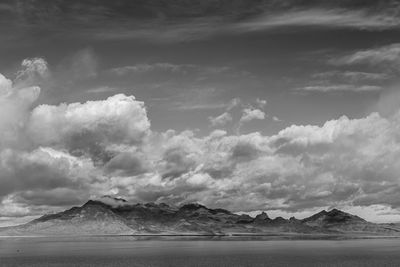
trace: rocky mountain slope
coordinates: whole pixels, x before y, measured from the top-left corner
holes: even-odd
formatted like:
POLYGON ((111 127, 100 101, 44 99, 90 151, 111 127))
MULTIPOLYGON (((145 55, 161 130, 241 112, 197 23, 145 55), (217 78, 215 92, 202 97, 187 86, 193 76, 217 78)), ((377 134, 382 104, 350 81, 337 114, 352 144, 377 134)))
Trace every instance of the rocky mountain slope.
POLYGON ((293 217, 288 220, 281 217, 272 219, 264 212, 254 218, 248 215, 239 215, 223 209, 211 209, 199 204, 187 204, 180 207, 173 207, 163 203, 159 204, 150 203, 144 204, 129 204, 121 199, 105 198, 109 201, 90 200, 82 206, 69 209, 60 213, 45 215, 26 224, 14 227, 0 228, 0 235, 130 235, 149 235, 158 234, 171 235, 182 234, 187 235, 248 234, 352 234, 379 235, 400 235, 400 231, 398 227, 389 224, 381 225, 368 222, 361 218, 335 209, 328 211, 322 211, 310 217, 300 220, 293 217))

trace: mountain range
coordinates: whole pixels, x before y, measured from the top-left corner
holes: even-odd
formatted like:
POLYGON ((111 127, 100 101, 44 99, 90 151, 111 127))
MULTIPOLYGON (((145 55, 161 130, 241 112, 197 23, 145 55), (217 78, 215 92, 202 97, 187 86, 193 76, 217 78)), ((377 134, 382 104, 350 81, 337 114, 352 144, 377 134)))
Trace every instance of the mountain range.
POLYGON ((272 235, 280 234, 325 235, 400 236, 400 225, 394 224, 377 224, 369 222, 357 216, 335 209, 328 211, 324 210, 307 218, 299 220, 293 217, 286 219, 279 217, 273 219, 263 212, 254 217, 245 214, 239 215, 224 209, 211 209, 199 204, 188 204, 178 207, 170 206, 163 203, 131 204, 120 198, 104 197, 99 200, 90 200, 80 207, 75 207, 58 213, 45 215, 23 225, 0 228, 0 236, 53 235, 272 235))

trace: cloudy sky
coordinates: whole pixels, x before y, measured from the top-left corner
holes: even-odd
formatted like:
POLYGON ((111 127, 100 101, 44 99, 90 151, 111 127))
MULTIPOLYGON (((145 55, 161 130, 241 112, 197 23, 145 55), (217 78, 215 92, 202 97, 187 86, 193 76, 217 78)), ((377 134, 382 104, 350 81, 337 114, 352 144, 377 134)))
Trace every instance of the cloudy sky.
POLYGON ((192 202, 253 214, 265 210, 272 216, 306 216, 322 209, 340 208, 376 222, 400 220, 400 1, 344 0, 339 1, 317 0, 172 0, 96 0, 78 1, 56 0, 0 0, 0 226, 22 223, 45 213, 59 211, 103 195, 114 195, 136 202, 164 202, 176 205, 192 202))

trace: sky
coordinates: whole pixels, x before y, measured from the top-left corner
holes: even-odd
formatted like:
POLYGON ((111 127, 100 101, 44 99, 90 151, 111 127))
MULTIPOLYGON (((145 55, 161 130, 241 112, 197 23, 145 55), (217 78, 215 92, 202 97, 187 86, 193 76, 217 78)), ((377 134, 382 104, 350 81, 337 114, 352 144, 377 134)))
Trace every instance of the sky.
POLYGON ((318 0, 190 0, 113 0, 0 0, 0 226, 23 223, 46 213, 56 212, 104 195, 122 197, 131 202, 164 202, 175 206, 190 202, 252 214, 265 211, 271 216, 295 217, 303 218, 323 209, 339 208, 375 222, 400 222, 400 93, 399 89, 400 45, 400 0, 342 0, 338 1, 318 0))

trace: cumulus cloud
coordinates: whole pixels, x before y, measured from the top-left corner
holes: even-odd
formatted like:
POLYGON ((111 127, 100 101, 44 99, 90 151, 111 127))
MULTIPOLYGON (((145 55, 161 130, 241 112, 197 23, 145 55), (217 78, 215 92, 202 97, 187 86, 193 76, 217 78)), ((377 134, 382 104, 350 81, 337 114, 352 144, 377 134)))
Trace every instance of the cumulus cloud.
MULTIPOLYGON (((216 130, 205 136, 199 136, 193 131, 178 132, 173 130, 162 132, 152 131, 144 103, 131 96, 119 94, 103 100, 54 105, 41 105, 32 107, 40 92, 38 87, 16 88, 11 81, 0 75, 0 114, 12 114, 12 116, 0 116, 1 141, 0 150, 0 205, 11 205, 7 216, 30 216, 51 208, 58 208, 80 203, 89 198, 108 194, 121 196, 131 201, 161 201, 174 204, 196 201, 212 207, 228 208, 234 211, 275 210, 288 213, 335 206, 362 207, 373 205, 385 206, 389 210, 400 208, 399 195, 400 151, 400 111, 386 117, 373 113, 363 118, 353 119, 344 116, 327 122, 322 125, 292 125, 271 136, 256 133, 231 135, 222 130, 216 130)), ((259 108, 235 104, 242 113, 241 122, 265 119, 266 113, 259 108)), ((265 106, 264 101, 258 100, 254 103, 265 106)), ((228 115, 232 110, 225 107, 228 115)))
POLYGON ((239 98, 233 98, 230 102, 225 108, 225 112, 219 115, 214 117, 210 116, 209 119, 212 127, 224 126, 225 125, 233 120, 233 115, 238 114, 240 116, 234 126, 237 132, 239 132, 244 123, 249 121, 256 120, 262 120, 266 118, 266 113, 263 111, 267 104, 267 100, 258 98, 253 101, 249 103, 245 103, 239 98))
MULTIPOLYGON (((174 180, 150 179, 154 190, 140 191, 141 198, 177 202, 188 200, 187 192, 191 192, 190 198, 211 205, 218 205, 237 210, 246 210, 257 207, 293 211, 316 207, 323 207, 337 205, 369 205, 375 203, 397 206, 396 195, 398 191, 396 184, 398 164, 397 139, 398 115, 387 120, 376 113, 361 119, 350 119, 346 117, 330 121, 321 126, 291 126, 272 136, 257 134, 230 136, 221 130, 203 138, 198 138, 193 135, 172 133, 170 137, 163 140, 164 145, 172 142, 179 147, 167 153, 165 158, 173 163, 174 180), (192 179, 199 182, 195 185, 191 183, 192 179), (192 160, 185 163, 184 158, 192 160), (181 155, 195 155, 186 157, 181 155)), ((142 186, 151 184, 142 180, 142 186)))
POLYGON ((150 126, 145 107, 143 102, 138 101, 132 96, 126 96, 121 94, 113 96, 101 101, 89 101, 85 103, 81 103, 61 104, 57 106, 49 105, 40 105, 33 110, 30 117, 27 130, 33 142, 38 145, 51 146, 62 146, 73 152, 94 154, 103 148, 113 144, 129 144, 133 145, 138 144, 145 138, 149 130, 150 126))
POLYGON ((12 81, 8 79, 4 76, 0 74, 0 92, 2 97, 9 96, 7 95, 11 94, 12 86, 12 81))
POLYGON ((18 87, 10 80, 0 74, 0 148, 16 145, 23 143, 24 128, 29 116, 29 110, 33 104, 38 99, 40 92, 40 88, 36 86, 22 87, 18 87))
POLYGON ((245 108, 243 111, 242 117, 241 117, 240 121, 242 122, 246 122, 254 120, 264 120, 266 115, 265 112, 259 109, 245 108))
POLYGON ((126 152, 122 152, 111 158, 105 165, 106 172, 114 175, 121 176, 134 176, 138 175, 147 171, 143 159, 138 156, 144 157, 138 153, 126 152))
POLYGON ((39 148, 29 152, 23 152, 10 149, 5 149, 0 152, 0 181, 1 185, 0 194, 0 198, 16 192, 25 192, 34 191, 37 189, 49 190, 59 188, 79 188, 91 181, 85 180, 87 177, 87 171, 91 165, 90 161, 78 159, 68 154, 48 148, 39 148))
POLYGON ((48 65, 46 60, 42 58, 27 58, 29 59, 24 59, 21 64, 22 68, 22 69, 17 72, 17 74, 16 81, 25 83, 30 82, 34 82, 38 79, 42 78, 46 78, 49 74, 49 72, 48 65))

